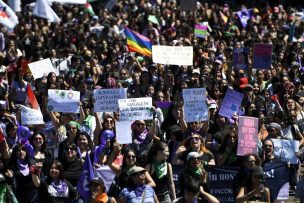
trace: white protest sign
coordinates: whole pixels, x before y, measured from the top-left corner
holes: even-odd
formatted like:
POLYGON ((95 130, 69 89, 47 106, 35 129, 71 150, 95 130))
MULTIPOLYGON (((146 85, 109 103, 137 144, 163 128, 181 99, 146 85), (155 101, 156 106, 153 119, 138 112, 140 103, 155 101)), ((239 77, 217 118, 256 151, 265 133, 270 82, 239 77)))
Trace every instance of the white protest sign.
POLYGON ((58 74, 58 70, 55 69, 52 64, 51 60, 48 58, 46 59, 45 59, 31 63, 28 64, 29 68, 30 69, 35 80, 44 76, 47 76, 50 72, 54 72, 57 76, 58 74))
POLYGON ((133 122, 134 121, 119 121, 121 122, 116 122, 115 126, 116 128, 116 139, 119 144, 127 144, 132 143, 132 133, 131 126, 133 122))
POLYGON ((70 113, 79 113, 79 109, 80 93, 79 91, 65 90, 61 90, 49 89, 48 92, 49 99, 47 108, 48 108, 49 111, 59 112, 70 113))
POLYGON ((297 140, 290 140, 276 139, 272 139, 274 146, 274 156, 281 159, 281 160, 285 162, 289 162, 292 164, 296 164, 298 163, 298 159, 296 154, 299 150, 299 141, 297 140))
POLYGON ((118 112, 118 99, 126 99, 127 97, 127 88, 119 88, 117 89, 95 89, 93 93, 95 101, 94 106, 94 112, 118 112))
POLYGON ((185 114, 185 118, 186 122, 190 122, 203 121, 208 120, 208 108, 206 102, 206 89, 204 88, 192 88, 190 89, 183 89, 183 95, 185 114))
POLYGON ((152 45, 152 59, 154 63, 164 64, 171 65, 193 65, 193 47, 191 46, 166 46, 156 45, 152 45))
POLYGON ((120 116, 120 121, 125 121, 144 120, 149 120, 153 118, 153 112, 151 111, 152 105, 152 98, 150 97, 145 97, 143 98, 121 99, 118 100, 118 104, 120 116))
POLYGON ((21 121, 22 125, 33 125, 44 124, 43 117, 43 116, 40 110, 34 109, 32 109, 28 107, 21 105, 21 121))

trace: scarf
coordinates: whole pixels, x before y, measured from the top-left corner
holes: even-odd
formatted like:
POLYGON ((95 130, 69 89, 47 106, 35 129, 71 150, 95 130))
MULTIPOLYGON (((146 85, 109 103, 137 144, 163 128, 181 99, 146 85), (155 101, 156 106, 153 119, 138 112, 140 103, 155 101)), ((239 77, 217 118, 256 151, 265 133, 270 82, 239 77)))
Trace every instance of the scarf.
POLYGON ((63 181, 60 180, 59 184, 56 184, 54 180, 51 184, 52 186, 56 191, 58 195, 58 197, 64 197, 66 193, 67 189, 67 184, 63 181))
POLYGON ((87 116, 89 117, 86 117, 84 121, 84 125, 88 127, 89 129, 93 129, 92 128, 94 117, 90 115, 87 116))
POLYGON ((29 174, 29 167, 27 163, 23 160, 17 159, 17 164, 18 168, 23 176, 28 176, 29 174))
POLYGON ((195 175, 195 177, 200 177, 202 175, 203 171, 200 167, 196 168, 190 168, 191 173, 195 175))
POLYGON ((142 184, 144 185, 141 185, 137 186, 134 190, 136 197, 141 197, 146 187, 146 185, 142 184))
POLYGON ((0 185, 0 202, 6 202, 6 197, 7 189, 6 184, 2 183, 0 185))
POLYGON ((143 130, 145 131, 139 134, 135 134, 135 140, 137 144, 142 144, 146 138, 148 134, 148 130, 146 129, 147 130, 143 130))
POLYGON ((160 162, 155 160, 154 162, 153 160, 154 171, 156 175, 156 176, 158 179, 162 179, 166 174, 167 176, 167 164, 165 160, 160 162))
POLYGON ((94 199, 98 202, 96 203, 105 203, 109 200, 108 199, 107 193, 100 193, 102 194, 97 194, 96 198, 94 199))

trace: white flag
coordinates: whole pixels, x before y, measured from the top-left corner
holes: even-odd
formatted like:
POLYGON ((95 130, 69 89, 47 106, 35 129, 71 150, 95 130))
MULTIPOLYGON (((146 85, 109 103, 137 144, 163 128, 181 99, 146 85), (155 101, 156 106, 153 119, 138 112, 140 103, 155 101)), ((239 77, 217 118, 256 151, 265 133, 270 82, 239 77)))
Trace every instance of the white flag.
POLYGON ((7 3, 14 12, 21 12, 21 0, 8 0, 7 3))
POLYGON ((48 0, 51 2, 57 2, 61 4, 86 4, 87 2, 87 0, 48 0))
POLYGON ((35 5, 34 9, 33 10, 33 15, 43 18, 47 19, 50 22, 60 22, 60 19, 50 6, 47 1, 48 0, 38 0, 35 5))
POLYGON ((0 24, 2 24, 6 27, 10 29, 12 29, 19 23, 18 18, 12 9, 8 6, 2 1, 0 0, 0 24))

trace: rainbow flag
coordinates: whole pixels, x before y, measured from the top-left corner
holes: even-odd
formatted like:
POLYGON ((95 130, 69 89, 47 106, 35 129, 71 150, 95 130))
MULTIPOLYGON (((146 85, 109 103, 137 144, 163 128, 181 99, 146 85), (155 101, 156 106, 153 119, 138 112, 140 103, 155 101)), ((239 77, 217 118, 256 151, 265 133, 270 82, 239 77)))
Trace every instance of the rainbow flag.
POLYGON ((203 24, 204 23, 199 23, 201 24, 195 24, 195 27, 194 32, 196 37, 201 38, 205 38, 207 36, 208 32, 207 29, 208 31, 208 26, 203 24))
POLYGON ((152 54, 152 44, 150 40, 146 37, 126 27, 124 29, 127 40, 127 46, 129 51, 132 52, 137 52, 147 56, 151 56, 152 54))

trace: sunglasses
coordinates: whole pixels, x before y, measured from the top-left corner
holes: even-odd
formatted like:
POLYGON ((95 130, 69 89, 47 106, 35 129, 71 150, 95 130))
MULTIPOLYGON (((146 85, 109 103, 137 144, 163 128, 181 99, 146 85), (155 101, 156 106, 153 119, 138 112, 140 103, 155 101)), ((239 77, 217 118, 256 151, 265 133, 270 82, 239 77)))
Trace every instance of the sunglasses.
POLYGON ((193 141, 197 141, 201 139, 198 137, 191 137, 190 140, 193 141))
POLYGON ((136 125, 139 127, 144 126, 145 126, 145 123, 137 123, 136 125))
POLYGON ((133 158, 131 159, 135 159, 137 157, 133 155, 128 155, 127 158, 129 159, 133 158))
POLYGON ((114 123, 113 120, 105 120, 105 123, 114 123))

